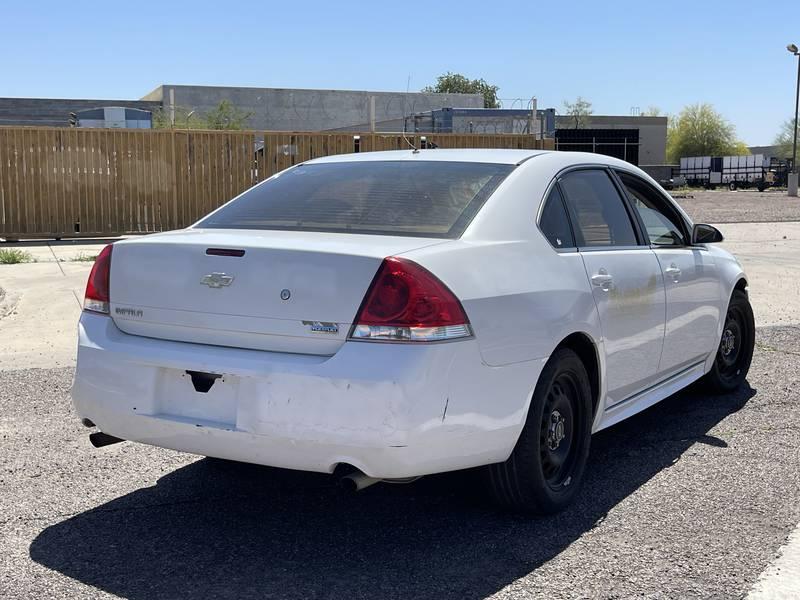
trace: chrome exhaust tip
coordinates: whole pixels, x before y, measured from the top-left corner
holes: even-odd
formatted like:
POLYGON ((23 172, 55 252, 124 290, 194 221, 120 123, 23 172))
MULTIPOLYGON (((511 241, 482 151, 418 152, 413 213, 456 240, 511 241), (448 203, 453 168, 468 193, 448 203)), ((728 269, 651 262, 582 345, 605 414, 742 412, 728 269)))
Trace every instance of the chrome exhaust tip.
POLYGON ((339 484, 342 488, 352 492, 360 491, 383 480, 378 478, 369 477, 360 471, 356 471, 340 478, 339 484))

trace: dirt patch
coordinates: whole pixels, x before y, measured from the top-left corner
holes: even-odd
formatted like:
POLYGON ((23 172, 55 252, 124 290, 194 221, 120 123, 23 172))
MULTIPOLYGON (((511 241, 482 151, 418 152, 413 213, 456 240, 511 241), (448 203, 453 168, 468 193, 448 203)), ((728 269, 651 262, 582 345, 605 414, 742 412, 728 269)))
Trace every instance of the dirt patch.
POLYGON ((785 191, 768 191, 761 193, 754 191, 722 191, 691 190, 687 192, 675 192, 676 196, 686 194, 693 197, 679 197, 675 199, 695 222, 717 223, 800 221, 800 198, 788 197, 785 191))
POLYGON ((18 300, 18 296, 7 292, 2 288, 0 286, 0 320, 13 312, 16 306, 18 300))

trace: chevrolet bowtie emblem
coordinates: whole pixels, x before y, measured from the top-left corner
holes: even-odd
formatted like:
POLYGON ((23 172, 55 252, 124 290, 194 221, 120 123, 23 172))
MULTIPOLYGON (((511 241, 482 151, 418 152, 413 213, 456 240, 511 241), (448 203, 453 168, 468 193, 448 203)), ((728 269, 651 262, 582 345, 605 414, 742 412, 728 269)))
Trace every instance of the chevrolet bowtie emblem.
POLYGON ((220 288, 230 286, 234 279, 234 276, 228 275, 224 273, 215 272, 204 276, 199 283, 209 286, 211 288, 220 288))

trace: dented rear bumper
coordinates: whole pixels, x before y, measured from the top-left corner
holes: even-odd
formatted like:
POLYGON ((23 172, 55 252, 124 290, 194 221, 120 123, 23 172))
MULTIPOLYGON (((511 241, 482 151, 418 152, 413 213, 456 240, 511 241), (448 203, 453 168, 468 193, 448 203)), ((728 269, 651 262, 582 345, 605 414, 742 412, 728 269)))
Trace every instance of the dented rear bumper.
POLYGON ((513 449, 524 422, 528 402, 544 361, 532 361, 504 367, 489 367, 482 362, 475 339, 435 344, 347 342, 331 357, 247 350, 154 339, 122 333, 107 316, 83 313, 79 327, 78 361, 72 395, 78 417, 91 419, 103 432, 129 440, 198 454, 279 467, 331 473, 339 463, 347 463, 376 478, 400 478, 471 467, 505 460, 513 449), (190 372, 220 374, 206 392, 198 390, 190 372))

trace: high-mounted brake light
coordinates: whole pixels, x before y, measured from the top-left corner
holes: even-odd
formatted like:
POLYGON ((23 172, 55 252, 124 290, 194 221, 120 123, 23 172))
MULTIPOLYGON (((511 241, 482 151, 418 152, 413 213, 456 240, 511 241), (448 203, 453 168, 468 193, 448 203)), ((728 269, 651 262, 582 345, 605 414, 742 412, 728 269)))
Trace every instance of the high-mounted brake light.
POLYGON ((387 257, 382 263, 362 303, 353 326, 350 337, 357 340, 425 342, 448 340, 472 336, 468 319, 460 302, 449 288, 425 268, 410 260, 396 257, 387 257))
POLYGON ((94 312, 105 314, 109 314, 110 310, 110 292, 109 287, 112 245, 107 245, 98 255, 93 266, 88 279, 83 306, 84 310, 94 312))

